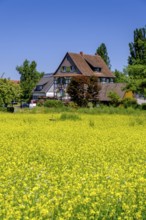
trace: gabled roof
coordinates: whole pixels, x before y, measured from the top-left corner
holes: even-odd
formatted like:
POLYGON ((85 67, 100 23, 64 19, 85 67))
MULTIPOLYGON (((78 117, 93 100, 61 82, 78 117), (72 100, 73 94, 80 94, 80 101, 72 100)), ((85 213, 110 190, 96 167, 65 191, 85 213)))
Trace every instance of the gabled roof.
POLYGON ((40 80, 37 84, 36 86, 43 86, 42 90, 40 91, 36 91, 35 89, 37 88, 35 87, 33 92, 42 93, 46 93, 50 88, 53 84, 53 82, 54 78, 52 74, 45 74, 40 80))
POLYGON ((47 82, 48 84, 48 82, 52 76, 52 74, 44 74, 44 75, 37 84, 38 85, 45 85, 47 82))
POLYGON ((83 56, 80 54, 72 53, 68 53, 71 58, 76 66, 79 70, 84 76, 90 76, 94 75, 92 70, 85 60, 83 56))
POLYGON ((126 92, 124 89, 126 85, 125 83, 104 83, 106 84, 101 84, 101 90, 99 92, 99 100, 102 101, 110 101, 110 98, 108 97, 110 92, 114 92, 122 99, 123 99, 126 92))
POLYGON ((97 55, 99 54, 93 55, 88 55, 84 54, 86 55, 83 54, 84 59, 92 66, 96 68, 96 67, 100 67, 101 69, 101 73, 106 76, 113 77, 114 77, 113 73, 110 71, 107 65, 101 57, 102 56, 97 55))
POLYGON ((59 72, 58 71, 66 57, 69 56, 76 67, 82 75, 87 76, 107 77, 115 77, 101 57, 98 55, 91 55, 83 54, 81 51, 78 55, 78 53, 67 52, 66 54, 58 68, 54 74, 54 75, 58 76, 62 75, 63 76, 67 73, 63 73, 59 72), (100 72, 94 71, 93 70, 91 67, 97 67, 101 68, 101 70, 100 72))

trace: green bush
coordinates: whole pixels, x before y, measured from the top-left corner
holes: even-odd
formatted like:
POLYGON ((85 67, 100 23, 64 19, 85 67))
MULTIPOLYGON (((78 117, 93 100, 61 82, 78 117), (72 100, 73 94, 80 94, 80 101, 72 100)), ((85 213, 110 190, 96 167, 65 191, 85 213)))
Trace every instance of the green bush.
POLYGON ((6 112, 7 110, 7 108, 5 107, 0 107, 0 112, 6 112))
POLYGON ((137 108, 138 105, 136 99, 132 98, 126 98, 122 100, 121 105, 122 103, 124 107, 127 108, 131 107, 136 108, 137 108))
POLYGON ((72 101, 68 103, 67 106, 71 108, 77 109, 78 107, 78 105, 74 102, 72 101))
POLYGON ((63 102, 59 100, 48 100, 44 102, 44 106, 50 108, 59 108, 64 106, 63 102))
POLYGON ((44 102, 46 102, 42 99, 39 99, 37 102, 37 106, 42 107, 40 106, 44 106, 44 102))
POLYGON ((14 111, 14 107, 7 107, 7 112, 9 112, 13 113, 14 111))
POLYGON ((69 114, 65 113, 62 113, 60 117, 60 120, 64 120, 62 121, 67 120, 71 120, 76 121, 77 120, 81 120, 80 116, 76 114, 71 114, 67 113, 69 114))
POLYGON ((146 103, 143 103, 141 106, 142 111, 143 110, 146 110, 146 103))

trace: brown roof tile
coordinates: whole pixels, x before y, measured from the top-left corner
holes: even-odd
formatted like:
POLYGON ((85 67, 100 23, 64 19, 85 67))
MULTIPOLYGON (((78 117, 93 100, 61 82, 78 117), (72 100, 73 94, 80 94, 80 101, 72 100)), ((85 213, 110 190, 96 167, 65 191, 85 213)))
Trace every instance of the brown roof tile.
POLYGON ((101 57, 102 56, 96 55, 89 55, 83 54, 84 59, 92 66, 95 67, 99 67, 101 68, 101 72, 102 72, 104 76, 110 77, 114 77, 113 73, 110 71, 108 67, 104 61, 101 57))
MULTIPOLYGON (((89 55, 82 53, 77 54, 77 53, 68 52, 65 56, 63 60, 68 56, 70 57, 74 64, 82 75, 87 76, 107 77, 115 77, 101 57, 98 55, 89 55), (99 67, 101 68, 101 72, 93 71, 94 70, 90 67, 99 67)), ((58 68, 54 74, 54 76, 60 75, 62 76, 65 74, 63 73, 57 73, 63 61, 62 61, 58 68)))
POLYGON ((72 53, 68 53, 71 58, 76 66, 79 70, 84 76, 90 76, 94 75, 92 70, 85 60, 83 56, 80 54, 72 53))
POLYGON ((125 84, 123 83, 104 83, 106 84, 101 84, 101 90, 99 92, 99 100, 102 101, 110 101, 110 98, 108 97, 110 92, 114 92, 119 95, 119 97, 122 99, 123 98, 125 94, 125 89, 124 91, 125 84))

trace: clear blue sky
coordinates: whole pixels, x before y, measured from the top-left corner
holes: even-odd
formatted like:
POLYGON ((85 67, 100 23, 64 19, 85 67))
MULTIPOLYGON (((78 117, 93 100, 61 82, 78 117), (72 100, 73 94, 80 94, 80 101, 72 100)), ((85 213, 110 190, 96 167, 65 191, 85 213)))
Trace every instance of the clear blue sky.
POLYGON ((82 51, 87 54, 94 54, 101 43, 105 43, 113 70, 117 69, 122 71, 123 67, 127 65, 127 59, 129 55, 129 48, 128 44, 133 41, 133 32, 136 28, 140 28, 146 26, 146 0, 0 0, 0 78, 3 72, 6 78, 19 79, 20 76, 16 70, 16 66, 22 64, 26 58, 30 61, 35 60, 37 63, 37 69, 46 73, 50 73, 55 71, 67 51, 72 52, 78 52, 82 51))

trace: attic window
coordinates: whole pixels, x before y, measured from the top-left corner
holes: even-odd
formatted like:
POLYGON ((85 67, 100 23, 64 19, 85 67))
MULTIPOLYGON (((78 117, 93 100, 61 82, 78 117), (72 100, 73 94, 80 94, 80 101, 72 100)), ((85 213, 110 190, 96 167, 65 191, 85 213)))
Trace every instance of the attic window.
POLYGON ((74 66, 70 66, 70 72, 75 72, 75 67, 74 66))
POLYGON ((92 69, 96 72, 101 72, 101 68, 99 67, 95 67, 92 69))
POLYGON ((62 66, 61 68, 61 72, 66 72, 66 66, 62 66))
POLYGON ((37 85, 35 91, 40 91, 44 88, 43 87, 42 85, 37 85))

